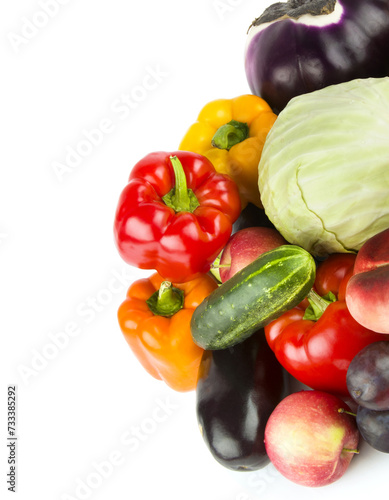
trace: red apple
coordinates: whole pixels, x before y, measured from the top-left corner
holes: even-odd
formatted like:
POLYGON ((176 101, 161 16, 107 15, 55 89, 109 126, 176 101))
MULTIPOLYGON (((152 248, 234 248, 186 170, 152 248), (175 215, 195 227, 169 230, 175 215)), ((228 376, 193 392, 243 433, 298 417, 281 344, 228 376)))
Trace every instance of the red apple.
POLYGON ((348 406, 339 398, 324 391, 304 390, 290 395, 281 401, 270 416, 265 429, 265 446, 269 458, 277 470, 288 479, 303 486, 318 487, 332 483, 339 479, 346 471, 355 453, 360 439, 355 417, 338 410, 350 411, 348 406))
POLYGON ((386 229, 366 241, 359 251, 357 255, 352 276, 347 285, 345 298, 348 309, 355 320, 363 326, 378 333, 389 334, 389 229, 386 229))
POLYGON ((220 260, 220 267, 219 271, 221 280, 223 283, 232 277, 232 276, 252 262, 260 255, 277 247, 287 244, 287 242, 276 229, 265 227, 250 227, 238 231, 231 236, 222 252, 220 260))

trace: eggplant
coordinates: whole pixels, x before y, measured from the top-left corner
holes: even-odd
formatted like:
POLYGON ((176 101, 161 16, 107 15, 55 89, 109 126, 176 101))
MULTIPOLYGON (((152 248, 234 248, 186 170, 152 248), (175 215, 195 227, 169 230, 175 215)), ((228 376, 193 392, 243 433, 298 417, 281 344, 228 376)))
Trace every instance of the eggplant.
POLYGON ((215 351, 204 351, 200 365, 198 381, 196 389, 196 407, 198 424, 204 440, 214 458, 223 466, 233 471, 253 471, 265 467, 269 462, 264 443, 264 432, 267 421, 275 407, 289 392, 289 384, 287 372, 282 368, 267 343, 263 328, 241 343, 227 349, 215 351))
POLYGON ((253 94, 260 95, 270 106, 277 115, 293 97, 320 89, 330 85, 341 83, 359 78, 389 76, 389 0, 291 0, 269 6, 260 17, 256 18, 249 28, 245 54, 245 70, 248 83, 253 94))

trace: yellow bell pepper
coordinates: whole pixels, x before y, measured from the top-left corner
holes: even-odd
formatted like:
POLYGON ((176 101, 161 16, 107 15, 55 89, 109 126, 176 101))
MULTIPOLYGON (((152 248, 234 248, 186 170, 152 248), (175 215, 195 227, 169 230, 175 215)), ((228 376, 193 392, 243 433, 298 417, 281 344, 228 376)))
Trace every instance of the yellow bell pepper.
POLYGON ((249 201, 262 209, 258 184, 258 166, 266 137, 277 117, 266 102, 258 96, 252 95, 244 95, 231 99, 220 99, 212 101, 205 105, 199 114, 196 122, 192 124, 180 144, 178 149, 198 153, 208 158, 219 173, 227 174, 237 183, 243 208, 249 201))

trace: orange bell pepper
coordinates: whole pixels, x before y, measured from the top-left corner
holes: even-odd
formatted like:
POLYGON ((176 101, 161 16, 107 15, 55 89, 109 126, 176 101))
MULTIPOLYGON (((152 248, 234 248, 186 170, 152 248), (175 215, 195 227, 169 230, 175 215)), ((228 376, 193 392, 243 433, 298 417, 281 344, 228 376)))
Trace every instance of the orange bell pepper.
POLYGON ((217 172, 228 175, 235 181, 238 186, 243 209, 250 202, 262 209, 258 184, 258 166, 265 140, 277 117, 266 102, 260 97, 248 94, 231 99, 220 99, 212 101, 205 105, 198 116, 197 121, 192 124, 179 145, 179 149, 201 154, 209 159, 217 172))
POLYGON ((157 379, 162 380, 174 390, 183 392, 195 389, 196 385, 198 372, 203 350, 193 342, 190 329, 190 321, 195 308, 219 285, 209 274, 204 274, 193 280, 179 284, 173 284, 164 280, 159 274, 155 273, 148 278, 136 281, 129 287, 125 301, 121 304, 118 310, 118 321, 125 338, 130 347, 147 372, 157 379))

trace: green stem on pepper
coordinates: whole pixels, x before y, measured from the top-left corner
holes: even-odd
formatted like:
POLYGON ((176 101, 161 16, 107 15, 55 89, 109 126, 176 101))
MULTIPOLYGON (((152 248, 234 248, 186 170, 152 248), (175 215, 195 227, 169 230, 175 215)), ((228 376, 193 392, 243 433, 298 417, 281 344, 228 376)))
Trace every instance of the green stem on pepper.
POLYGON ((179 159, 175 156, 170 156, 170 160, 174 171, 175 179, 175 186, 164 196, 162 198, 165 204, 171 208, 176 212, 193 212, 200 205, 193 191, 187 187, 187 183, 185 173, 182 165, 179 159))
POLYGON ((222 149, 228 150, 235 145, 243 141, 248 138, 249 132, 249 126, 245 123, 240 122, 233 120, 228 123, 222 126, 218 129, 213 137, 211 142, 212 146, 217 148, 222 149))
POLYGON ((310 305, 306 310, 303 319, 307 320, 318 321, 326 309, 331 303, 336 301, 336 297, 331 291, 323 297, 316 293, 312 288, 307 296, 310 305))
POLYGON ((166 317, 170 317, 183 308, 184 302, 184 293, 182 290, 172 286, 172 283, 168 281, 163 281, 159 290, 152 294, 150 298, 146 302, 149 308, 153 314, 166 317))

